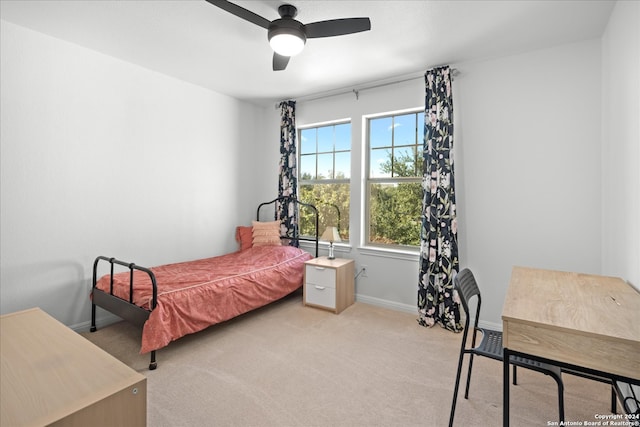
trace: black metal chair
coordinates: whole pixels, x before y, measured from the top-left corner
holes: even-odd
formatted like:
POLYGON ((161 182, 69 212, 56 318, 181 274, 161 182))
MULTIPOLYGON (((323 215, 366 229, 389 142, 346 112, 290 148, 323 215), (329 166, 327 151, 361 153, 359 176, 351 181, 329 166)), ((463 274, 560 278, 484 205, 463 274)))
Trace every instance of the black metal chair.
MULTIPOLYGON (((469 269, 464 269, 458 273, 454 279, 454 286, 457 292, 466 316, 461 348, 455 383, 453 399, 450 416, 449 427, 453 426, 456 405, 464 354, 470 354, 468 373, 464 398, 468 399, 469 388, 474 355, 487 357, 499 361, 503 361, 502 332, 478 327, 481 302, 480 290, 472 273, 469 269), (470 322, 469 301, 475 295, 477 300, 471 347, 467 349, 466 345, 470 322), (476 338, 478 331, 483 335, 480 344, 476 347, 476 338)), ((519 357, 510 357, 510 363, 513 367, 513 383, 516 384, 516 367, 522 367, 543 373, 550 376, 556 381, 558 389, 558 400, 560 425, 564 420, 564 388, 560 368, 558 367, 519 357)))

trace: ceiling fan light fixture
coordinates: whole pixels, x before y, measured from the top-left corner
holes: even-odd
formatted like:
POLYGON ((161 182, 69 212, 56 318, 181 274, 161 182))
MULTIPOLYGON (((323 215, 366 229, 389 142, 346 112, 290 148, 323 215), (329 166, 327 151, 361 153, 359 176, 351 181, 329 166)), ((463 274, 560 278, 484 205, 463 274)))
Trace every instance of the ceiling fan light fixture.
POLYGON ((285 56, 293 56, 301 52, 303 48, 305 43, 302 39, 295 35, 289 34, 279 34, 272 37, 269 42, 273 50, 280 55, 285 56))
POLYGON ((292 19, 286 20, 281 19, 273 22, 268 31, 268 36, 269 42, 272 48, 277 54, 288 57, 293 56, 301 52, 306 42, 306 36, 303 30, 302 24, 292 19))

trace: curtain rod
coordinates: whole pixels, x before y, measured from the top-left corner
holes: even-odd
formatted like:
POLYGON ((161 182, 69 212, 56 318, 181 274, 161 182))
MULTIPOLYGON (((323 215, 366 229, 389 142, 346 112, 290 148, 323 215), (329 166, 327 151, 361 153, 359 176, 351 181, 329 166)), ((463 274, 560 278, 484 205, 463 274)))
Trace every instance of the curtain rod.
MULTIPOLYGON (((378 88, 424 78, 424 72, 422 74, 397 80, 365 86, 355 89, 348 90, 346 89, 337 89, 335 93, 315 94, 300 97, 295 101, 307 102, 351 93, 355 94, 357 101, 359 98, 359 92, 378 88)), ((455 68, 451 68, 451 75, 452 81, 460 74, 459 70, 455 68)), ((280 102, 284 102, 288 100, 283 100, 275 104, 275 109, 279 109, 280 102)))

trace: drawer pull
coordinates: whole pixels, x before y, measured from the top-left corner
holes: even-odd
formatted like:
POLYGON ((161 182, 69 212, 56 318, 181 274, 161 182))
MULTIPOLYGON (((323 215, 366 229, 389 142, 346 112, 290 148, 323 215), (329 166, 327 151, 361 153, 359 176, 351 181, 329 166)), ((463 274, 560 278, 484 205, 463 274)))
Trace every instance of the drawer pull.
POLYGON ((314 285, 315 289, 319 290, 323 290, 326 288, 323 286, 314 285))
POLYGON ((326 270, 324 269, 326 268, 322 267, 315 266, 314 268, 317 270, 326 270))

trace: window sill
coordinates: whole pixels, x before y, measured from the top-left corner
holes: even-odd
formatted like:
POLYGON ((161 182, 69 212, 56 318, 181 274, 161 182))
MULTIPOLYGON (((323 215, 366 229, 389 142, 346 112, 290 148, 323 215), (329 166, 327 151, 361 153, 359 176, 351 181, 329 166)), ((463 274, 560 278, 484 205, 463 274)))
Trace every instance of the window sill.
MULTIPOLYGON (((372 256, 396 259, 411 261, 419 261, 420 257, 420 253, 418 249, 412 250, 403 250, 379 247, 371 246, 356 247, 356 249, 360 255, 372 256)), ((350 254, 354 249, 351 245, 345 244, 334 244, 334 252, 337 254, 350 254)), ((300 242, 300 248, 313 252, 315 250, 315 246, 313 243, 305 242, 300 242)), ((319 242, 319 249, 321 253, 328 250, 329 244, 324 242, 319 242)))
MULTIPOLYGON (((337 243, 333 245, 335 253, 341 253, 346 254, 351 252, 353 248, 348 244, 339 244, 337 243)), ((300 242, 300 248, 307 250, 312 252, 315 251, 315 244, 311 242, 305 241, 307 242, 300 242)), ((329 244, 325 242, 319 242, 319 250, 320 252, 324 251, 328 251, 329 247, 329 244)))
POLYGON ((420 258, 420 253, 418 249, 412 250, 404 250, 370 246, 357 247, 359 253, 363 255, 373 256, 397 259, 405 260, 418 261, 420 258))

